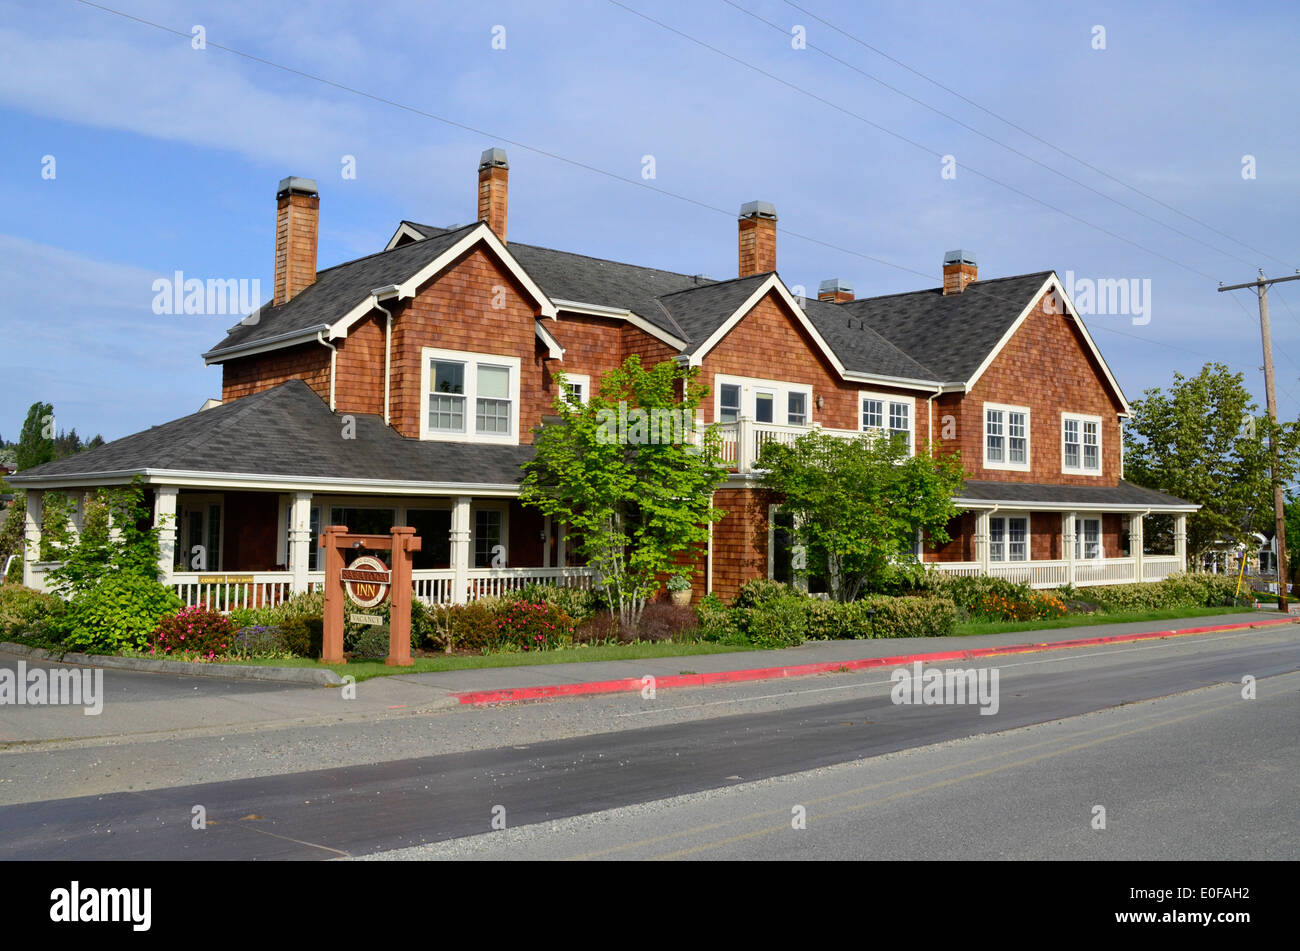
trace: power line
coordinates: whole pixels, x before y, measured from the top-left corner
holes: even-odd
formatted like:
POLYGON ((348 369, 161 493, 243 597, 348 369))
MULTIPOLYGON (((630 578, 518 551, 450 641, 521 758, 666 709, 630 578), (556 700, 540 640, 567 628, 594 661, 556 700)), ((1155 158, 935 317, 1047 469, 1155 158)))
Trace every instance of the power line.
MULTIPOLYGON (((725 58, 864 123, 888 135, 942 160, 944 154, 796 84, 627 5, 617 0, 607 1, 620 8, 725 58)), ((1213 280, 1212 276, 1208 274, 1065 210, 979 170, 968 164, 962 164, 963 169, 1026 199, 1192 273, 1213 280)))
POLYGON ((783 0, 787 5, 924 80, 952 95, 1030 138, 1098 174, 1190 221, 1255 253, 1287 266, 1286 262, 1239 239, 1145 192, 1048 140, 1041 137, 1008 118, 988 108, 827 20, 791 0, 783 0))
MULTIPOLYGON (((946 119, 1017 156, 1038 166, 1049 172, 1172 232, 1216 252, 1248 265, 1256 263, 1179 229, 1080 180, 1071 176, 1023 151, 990 135, 933 105, 918 98, 805 39, 805 48, 817 52, 908 100, 946 119)), ((786 27, 781 24, 771 21, 731 0, 720 0, 725 4, 768 26, 786 37, 790 35, 786 27)))
MULTIPOLYGON (((457 121, 377 94, 372 93, 237 49, 212 41, 209 37, 206 41, 206 48, 217 49, 256 63, 428 119, 576 167, 628 185, 634 186, 720 214, 734 220, 734 212, 694 198, 673 192, 638 178, 629 178, 576 159, 457 121)), ((785 228, 778 228, 781 234, 834 251, 866 260, 932 281, 933 274, 785 228)), ((79 4, 171 34, 188 42, 193 38, 190 32, 174 28, 86 0, 73 0, 79 4)), ((1147 344, 1187 352, 1213 360, 1219 358, 1164 342, 1104 327, 1099 329, 1141 341, 1147 344)), ((1025 302, 997 296, 996 300, 1020 309, 1025 302)))

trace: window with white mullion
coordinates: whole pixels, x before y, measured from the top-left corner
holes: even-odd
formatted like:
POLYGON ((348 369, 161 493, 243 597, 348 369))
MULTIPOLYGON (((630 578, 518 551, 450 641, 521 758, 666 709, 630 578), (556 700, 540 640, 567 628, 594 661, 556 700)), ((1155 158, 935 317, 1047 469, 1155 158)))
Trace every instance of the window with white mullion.
POLYGON ((517 442, 519 421, 520 360, 512 356, 423 348, 422 384, 425 402, 420 435, 423 439, 479 441, 498 443, 517 442))
POLYGON ((914 402, 910 399, 895 397, 889 394, 867 393, 859 393, 860 415, 860 432, 877 433, 893 437, 903 437, 910 452, 913 448, 914 438, 914 402))
POLYGON ((1062 468, 1064 472, 1073 474, 1100 475, 1102 471, 1101 452, 1101 420, 1096 417, 1062 414, 1062 468))
POLYGON ((1075 559, 1097 560, 1102 558, 1101 534, 1101 520, 1092 518, 1076 519, 1075 532, 1075 559))
POLYGON ((1028 519, 1024 517, 1011 517, 998 516, 989 518, 989 557, 991 562, 1028 561, 1028 519))
POLYGON ((464 386, 465 364, 460 362, 434 360, 431 365, 432 389, 429 398, 429 430, 460 433, 465 432, 465 403, 464 386))
POLYGON ((1030 462, 1030 420, 1028 408, 990 404, 984 404, 984 466, 990 468, 1028 471, 1030 462))

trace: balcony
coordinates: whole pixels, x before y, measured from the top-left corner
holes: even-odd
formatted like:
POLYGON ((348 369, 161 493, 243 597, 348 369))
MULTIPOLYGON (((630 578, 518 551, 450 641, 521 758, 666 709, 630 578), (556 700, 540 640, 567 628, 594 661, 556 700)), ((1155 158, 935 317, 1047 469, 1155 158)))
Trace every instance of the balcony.
POLYGON ((742 416, 739 420, 717 424, 716 428, 722 440, 721 460, 730 468, 742 473, 751 472, 756 469, 756 462, 764 445, 774 441, 790 446, 801 436, 816 430, 839 438, 852 439, 864 435, 861 431, 825 428, 817 424, 805 426, 758 422, 742 416))

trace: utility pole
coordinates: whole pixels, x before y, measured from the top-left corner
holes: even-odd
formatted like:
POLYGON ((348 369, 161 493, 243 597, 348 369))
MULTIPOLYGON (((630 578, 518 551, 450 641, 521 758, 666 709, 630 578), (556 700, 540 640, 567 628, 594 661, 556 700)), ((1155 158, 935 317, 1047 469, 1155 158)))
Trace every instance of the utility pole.
POLYGON ((1272 455, 1271 478, 1274 498, 1276 562, 1278 578, 1278 608, 1280 612, 1288 613, 1284 509, 1282 486, 1280 476, 1280 460, 1275 431, 1278 426, 1267 294, 1269 285, 1288 281, 1300 280, 1300 274, 1280 278, 1266 279, 1261 268, 1255 281, 1229 286, 1220 283, 1219 292, 1248 288, 1254 288, 1258 299, 1263 351, 1267 410, 1272 426, 1270 430, 1270 446, 1272 455))

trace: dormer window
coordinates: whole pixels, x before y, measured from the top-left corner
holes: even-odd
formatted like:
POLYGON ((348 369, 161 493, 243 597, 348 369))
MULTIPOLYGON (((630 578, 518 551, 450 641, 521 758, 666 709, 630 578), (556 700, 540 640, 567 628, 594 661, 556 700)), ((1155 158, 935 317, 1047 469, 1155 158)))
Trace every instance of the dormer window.
POLYGON ((515 444, 518 440, 518 421, 520 360, 515 357, 423 348, 422 388, 425 398, 421 421, 421 438, 436 440, 456 439, 515 444))

